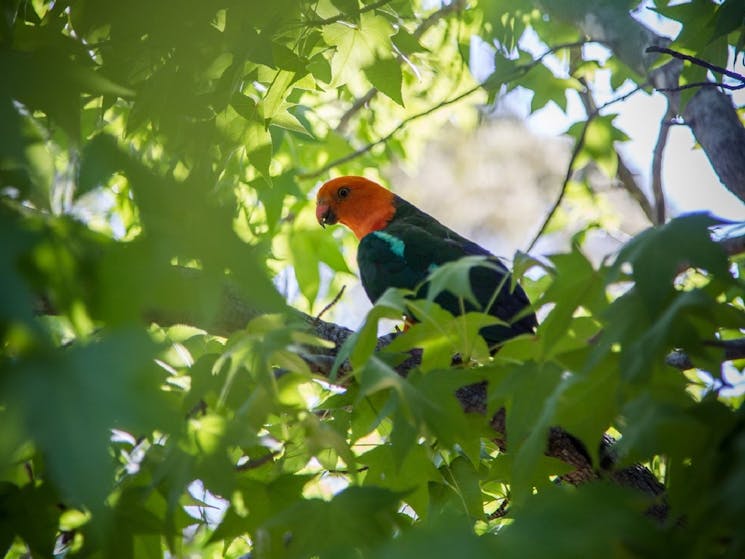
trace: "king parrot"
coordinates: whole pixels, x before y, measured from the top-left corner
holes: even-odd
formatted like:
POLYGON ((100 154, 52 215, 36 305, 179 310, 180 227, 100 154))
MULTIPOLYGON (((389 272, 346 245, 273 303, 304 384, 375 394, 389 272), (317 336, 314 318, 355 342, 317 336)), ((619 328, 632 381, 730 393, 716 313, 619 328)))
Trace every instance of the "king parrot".
POLYGON ((474 265, 469 272, 470 287, 481 308, 476 307, 469 301, 462 301, 448 291, 443 291, 433 300, 454 315, 462 314, 462 310, 487 312, 505 323, 483 327, 480 332, 492 352, 505 340, 524 333, 532 333, 537 325, 535 315, 530 309, 530 302, 522 288, 518 285, 511 289, 510 272, 500 260, 486 249, 454 232, 434 218, 375 182, 360 176, 343 176, 328 181, 320 189, 317 195, 316 217, 323 227, 339 222, 350 228, 359 240, 357 258, 362 284, 370 300, 374 302, 390 287, 414 290, 417 298, 425 297, 428 289, 427 278, 437 266, 468 256, 486 256, 485 265, 474 265))

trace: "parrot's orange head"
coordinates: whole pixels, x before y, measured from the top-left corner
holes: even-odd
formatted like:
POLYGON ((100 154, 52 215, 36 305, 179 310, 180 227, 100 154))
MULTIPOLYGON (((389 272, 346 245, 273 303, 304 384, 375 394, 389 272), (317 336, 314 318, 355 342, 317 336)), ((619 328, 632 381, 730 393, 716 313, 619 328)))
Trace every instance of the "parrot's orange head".
POLYGON ((350 228, 359 240, 371 232, 384 228, 394 215, 395 211, 395 195, 384 187, 366 178, 357 176, 343 176, 328 181, 322 186, 317 195, 316 217, 322 226, 339 222, 350 228))

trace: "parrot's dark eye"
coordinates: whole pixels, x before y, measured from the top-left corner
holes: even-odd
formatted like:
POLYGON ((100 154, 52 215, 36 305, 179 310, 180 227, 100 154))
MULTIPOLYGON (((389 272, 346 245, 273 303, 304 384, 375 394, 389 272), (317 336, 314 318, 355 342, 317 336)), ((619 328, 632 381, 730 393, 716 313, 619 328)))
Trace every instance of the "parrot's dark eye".
POLYGON ((350 188, 346 187, 342 187, 337 191, 337 195, 339 199, 343 199, 347 197, 350 193, 350 188))

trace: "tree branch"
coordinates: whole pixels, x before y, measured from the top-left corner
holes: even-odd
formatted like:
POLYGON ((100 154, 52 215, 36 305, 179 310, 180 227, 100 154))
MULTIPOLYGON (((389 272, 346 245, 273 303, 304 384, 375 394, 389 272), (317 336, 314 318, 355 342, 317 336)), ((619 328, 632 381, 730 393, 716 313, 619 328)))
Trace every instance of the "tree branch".
POLYGON ((364 95, 355 100, 349 109, 341 117, 335 129, 336 132, 342 134, 345 132, 347 127, 353 116, 373 99, 377 94, 379 90, 375 87, 371 87, 364 95))
POLYGON ((668 107, 661 121, 658 136, 653 153, 652 168, 652 189, 654 200, 655 210, 653 223, 659 225, 664 224, 666 219, 666 207, 665 198, 662 181, 662 170, 663 156, 669 134, 670 126, 670 121, 673 116, 668 103, 668 107))
POLYGON ((415 39, 420 39, 426 31, 445 17, 450 14, 462 10, 467 4, 466 0, 453 0, 448 3, 442 3, 441 7, 434 12, 428 15, 417 27, 412 34, 415 39))
POLYGON ((622 186, 637 203, 650 223, 655 223, 655 212, 646 194, 640 186, 637 181, 634 173, 626 162, 624 157, 619 152, 618 167, 618 178, 622 186))
POLYGON ((717 241, 723 248, 726 254, 730 256, 733 256, 745 253, 745 235, 741 235, 741 236, 725 238, 717 241))
POLYGON ((656 88, 657 91, 662 92, 678 92, 689 89, 704 87, 714 87, 726 89, 732 91, 739 90, 745 88, 745 83, 736 85, 727 84, 720 82, 704 81, 702 82, 695 82, 673 87, 666 87, 656 88))
MULTIPOLYGON (((667 54, 681 60, 688 61, 698 66, 703 67, 711 71, 734 79, 741 83, 734 86, 717 82, 703 82, 696 84, 689 84, 676 88, 670 88, 665 90, 670 91, 678 91, 687 87, 702 86, 702 85, 722 87, 735 90, 745 88, 745 76, 738 73, 710 63, 702 59, 682 53, 678 51, 665 47, 657 46, 651 46, 645 49, 646 53, 654 52, 667 54)), ((662 92, 665 89, 657 89, 662 92)))
MULTIPOLYGON (((709 341, 706 345, 723 348, 725 361, 729 361, 745 359, 745 338, 709 341)), ((696 368, 695 364, 691 360, 689 356, 684 352, 680 350, 674 350, 666 358, 666 364, 680 370, 688 370, 696 368)))

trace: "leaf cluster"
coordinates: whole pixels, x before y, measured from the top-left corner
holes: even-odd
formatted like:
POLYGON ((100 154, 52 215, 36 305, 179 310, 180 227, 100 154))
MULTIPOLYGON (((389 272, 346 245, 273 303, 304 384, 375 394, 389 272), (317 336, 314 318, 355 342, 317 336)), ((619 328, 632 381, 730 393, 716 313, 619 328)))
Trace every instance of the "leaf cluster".
MULTIPOLYGON (((543 316, 537 334, 508 341, 492 358, 477 333, 491 318, 477 312, 454 318, 429 300, 412 302, 395 290, 386 294, 342 348, 332 347, 287 302, 312 309, 348 270, 346 244, 315 227, 307 199, 320 169, 373 174, 394 157, 413 159, 419 144, 448 118, 474 119, 466 100, 520 86, 534 91, 533 111, 553 102, 565 109, 566 91, 595 66, 588 60, 566 75, 524 50, 519 39, 532 29, 549 45, 581 43, 580 32, 541 13, 532 2, 487 0, 466 8, 457 1, 438 10, 405 0, 345 0, 205 1, 19 0, 4 3, 0 31, 0 545, 6 556, 162 557, 167 556, 341 557, 562 556, 682 554, 741 554, 745 453, 742 397, 728 391, 727 381, 743 363, 726 363, 717 342, 742 335, 743 309, 742 262, 730 261, 709 237, 710 219, 694 215, 648 231, 629 242, 613 261, 592 265, 578 241, 570 252, 540 261, 518 254, 514 269, 543 316), (545 455, 547 434, 557 424, 582 442, 597 481, 576 487, 568 482, 569 464, 545 455), (609 483, 615 472, 641 461, 666 485, 664 501, 609 483), (468 72, 469 41, 475 33, 495 44, 495 73, 482 85, 468 72), (382 349, 377 335, 381 319, 397 319, 414 304, 420 322, 382 349), (675 371, 663 362, 670 349, 681 348, 707 373, 675 371), (620 436, 615 466, 605 468, 598 444, 607 432, 620 436), (665 521, 654 522, 643 511, 662 504, 670 508, 665 521), (495 433, 492 419, 505 409, 507 433, 495 433), (319 368, 317 358, 336 356, 336 368, 319 368), (372 111, 356 104, 372 88, 372 111), (230 328, 218 327, 216 316, 229 312, 230 328)), ((615 175, 613 142, 626 139, 607 114, 588 126, 581 158, 615 175)), ((469 260, 438 270, 432 285, 468 299, 469 260)), ((716 9, 715 31, 732 36, 723 16, 740 4, 728 1, 716 9)), ((611 57, 614 89, 635 75, 611 57)))

